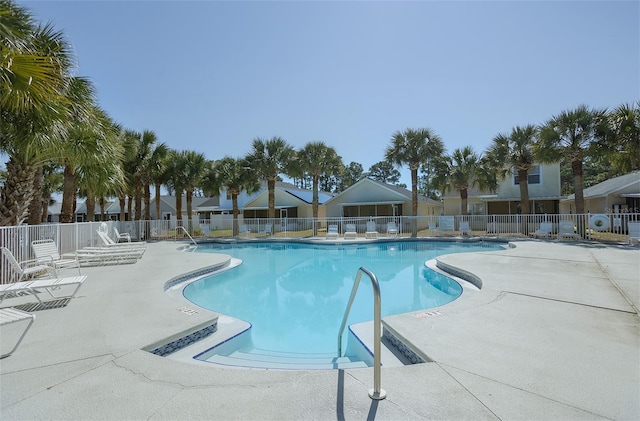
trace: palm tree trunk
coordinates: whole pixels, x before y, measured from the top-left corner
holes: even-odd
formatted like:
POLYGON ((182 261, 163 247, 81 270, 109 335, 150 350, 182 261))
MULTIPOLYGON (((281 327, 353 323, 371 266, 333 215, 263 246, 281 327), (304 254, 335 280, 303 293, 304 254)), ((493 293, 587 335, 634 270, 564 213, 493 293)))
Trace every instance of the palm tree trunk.
POLYGON ((275 178, 270 177, 267 178, 268 194, 268 218, 274 219, 275 217, 275 178))
POLYGON ((42 219, 43 196, 44 184, 44 170, 42 166, 38 166, 35 172, 33 186, 33 198, 30 204, 29 208, 28 225, 37 225, 41 223, 42 219))
POLYGON ((85 200, 87 215, 86 213, 86 218, 87 222, 93 222, 95 219, 95 201, 96 203, 95 195, 89 190, 87 190, 86 201, 85 200))
POLYGON ((576 214, 584 214, 584 196, 583 189, 584 191, 583 174, 583 165, 582 160, 576 160, 572 162, 572 169, 574 184, 576 214))
POLYGON ((128 203, 127 207, 128 207, 127 211, 128 215, 128 220, 130 221, 134 220, 134 198, 133 196, 129 196, 127 201, 128 203))
POLYGON ((44 197, 43 198, 42 207, 41 222, 44 223, 48 222, 48 215, 49 199, 44 197))
MULTIPOLYGON (((574 181, 574 190, 575 198, 576 214, 581 215, 585 213, 584 206, 584 196, 583 165, 582 159, 572 161, 572 169, 574 181)), ((577 222, 577 231, 584 239, 586 236, 586 229, 585 222, 583 217, 578 217, 577 222)))
POLYGON ((192 223, 192 204, 193 190, 191 189, 187 189, 186 192, 186 201, 187 211, 188 229, 191 233, 192 228, 193 230, 192 223))
POLYGON ((152 218, 150 218, 151 206, 151 198, 150 185, 146 183, 145 182, 144 189, 144 220, 148 221, 152 218))
POLYGON ((25 163, 17 163, 12 156, 6 164, 6 170, 7 176, 5 181, 0 188, 0 226, 16 226, 21 224, 27 216, 30 202, 33 197, 32 191, 33 187, 33 179, 35 172, 32 165, 25 163))
POLYGON ((155 199, 154 197, 156 213, 155 216, 156 220, 160 220, 161 219, 160 210, 160 201, 161 185, 156 183, 155 188, 155 199))
POLYGON ((239 230, 238 217, 239 212, 238 209, 238 193, 233 192, 231 193, 232 201, 232 209, 233 221, 232 234, 234 237, 238 235, 239 230))
POLYGON ((124 222, 126 218, 125 212, 126 198, 124 195, 120 195, 119 198, 120 213, 119 220, 120 222, 124 222))
POLYGON ((142 219, 142 187, 140 183, 140 182, 139 178, 137 184, 136 182, 135 191, 135 220, 137 221, 142 219))
POLYGON ((461 215, 468 215, 467 202, 468 204, 468 190, 466 189, 462 189, 460 190, 461 204, 461 215))
POLYGON ((74 211, 76 195, 76 190, 75 169, 70 165, 66 165, 64 169, 63 192, 61 211, 61 223, 74 223, 74 211))
POLYGON ((313 175, 312 180, 313 178, 312 197, 312 205, 313 227, 313 234, 314 238, 317 234, 318 224, 317 217, 318 219, 318 213, 319 201, 318 197, 319 179, 318 175, 313 175))
POLYGON ((528 235, 528 223, 529 217, 527 216, 531 213, 530 208, 530 203, 528 189, 528 170, 524 169, 519 169, 518 172, 519 187, 520 191, 521 216, 521 233, 526 236, 528 235))
MULTIPOLYGON (((418 166, 411 166, 410 170, 411 174, 412 192, 412 216, 417 216, 418 202, 418 166)), ((417 220, 414 218, 411 223, 412 237, 417 237, 417 220)))
POLYGON ((177 191, 176 189, 175 195, 176 193, 175 200, 175 207, 177 215, 176 216, 178 225, 182 225, 182 191, 177 191))

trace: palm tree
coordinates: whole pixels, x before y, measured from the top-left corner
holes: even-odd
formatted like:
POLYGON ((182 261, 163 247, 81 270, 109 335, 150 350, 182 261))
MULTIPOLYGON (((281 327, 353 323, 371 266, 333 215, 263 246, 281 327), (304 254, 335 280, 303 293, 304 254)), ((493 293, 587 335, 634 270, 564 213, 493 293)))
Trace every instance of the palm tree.
MULTIPOLYGON (((165 143, 160 143, 154 148, 146 165, 148 172, 150 183, 154 184, 155 192, 154 200, 156 213, 155 211, 156 219, 161 219, 160 210, 160 206, 161 186, 167 182, 167 158, 170 152, 170 150, 165 143)), ((150 203, 147 204, 147 199, 145 199, 145 219, 150 221, 150 203)))
MULTIPOLYGON (((67 43, 60 32, 55 32, 51 25, 36 25, 27 9, 20 6, 12 1, 0 0, 0 14, 2 21, 0 28, 0 107, 3 113, 18 114, 35 113, 52 117, 58 112, 64 111, 60 108, 65 102, 61 93, 67 85, 67 72, 72 64, 67 43)), ((64 119, 64 112, 58 118, 64 119)))
POLYGON ((254 139, 251 151, 246 158, 252 168, 263 178, 267 180, 268 196, 268 218, 276 218, 275 205, 275 184, 279 174, 287 171, 290 161, 294 154, 294 149, 283 139, 279 137, 274 137, 268 140, 264 140, 259 138, 254 139))
POLYGON ((312 210, 313 218, 318 218, 319 198, 319 180, 321 175, 326 175, 339 174, 343 167, 341 158, 333 148, 320 141, 308 142, 296 155, 297 165, 307 174, 312 177, 312 189, 313 193, 312 204, 312 210))
POLYGON ((181 156, 184 180, 183 180, 186 197, 187 214, 189 229, 191 229, 193 209, 192 204, 194 191, 198 188, 202 186, 209 164, 204 155, 193 151, 182 151, 181 156))
POLYGON ((95 105, 94 92, 93 86, 88 80, 80 78, 73 78, 68 92, 69 100, 74 104, 68 123, 69 127, 65 136, 60 139, 60 144, 63 149, 61 162, 64 166, 63 196, 61 211, 61 223, 68 223, 73 222, 77 195, 80 179, 84 179, 90 187, 97 188, 100 183, 111 184, 115 177, 119 179, 120 173, 117 169, 121 158, 121 150, 116 136, 112 133, 113 125, 111 121, 102 110, 95 105), (87 176, 81 177, 83 171, 87 176))
POLYGON ((246 159, 235 159, 230 157, 226 157, 212 164, 210 172, 205 178, 209 181, 205 186, 205 190, 218 195, 222 190, 226 190, 231 196, 232 202, 233 226, 233 236, 237 236, 239 231, 238 220, 239 209, 238 204, 238 197, 243 190, 250 194, 256 192, 260 187, 258 176, 256 172, 250 168, 249 163, 246 159))
MULTIPOLYGON (((444 145, 440 137, 429 128, 415 129, 408 128, 403 132, 397 132, 392 135, 392 143, 386 148, 385 155, 386 160, 400 166, 405 164, 409 167, 411 175, 412 206, 411 215, 417 217, 418 203, 418 170, 423 163, 429 160, 438 160, 444 152, 444 145)), ((417 237, 417 226, 414 222, 412 225, 412 237, 417 237)))
POLYGON ((528 125, 524 127, 514 127, 509 135, 505 134, 500 134, 495 137, 492 144, 486 154, 494 164, 498 179, 503 180, 514 172, 518 175, 517 176, 520 192, 521 214, 525 215, 530 214, 530 201, 528 191, 528 175, 534 166, 535 157, 533 151, 533 146, 537 139, 538 130, 536 126, 532 125, 528 125))
POLYGON ((450 156, 445 156, 440 165, 437 166, 435 181, 441 191, 456 190, 460 193, 461 203, 461 207, 460 211, 462 215, 467 215, 468 189, 475 187, 483 189, 489 189, 496 188, 490 183, 491 178, 486 176, 489 172, 486 169, 480 156, 475 152, 471 146, 467 146, 461 149, 457 147, 450 156))
POLYGON ((611 156, 611 162, 620 172, 625 173, 640 169, 640 100, 633 104, 622 104, 610 112, 608 116, 611 130, 613 138, 611 143, 614 151, 611 156))
POLYGON ((69 80, 68 73, 71 63, 68 45, 61 32, 56 32, 51 25, 36 26, 27 11, 10 1, 0 1, 0 14, 2 18, 0 29, 0 150, 9 157, 6 167, 6 178, 0 189, 0 226, 20 225, 28 215, 30 202, 35 198, 39 199, 39 193, 34 191, 34 176, 39 173, 38 167, 46 163, 51 155, 60 155, 58 140, 66 128, 64 122, 68 119, 70 107, 64 95, 69 80))
POLYGON ((99 135, 102 143, 99 149, 94 155, 94 159, 89 159, 82 163, 78 168, 79 180, 79 185, 84 192, 86 196, 87 220, 91 221, 95 220, 93 214, 97 200, 101 206, 101 215, 100 220, 104 220, 104 198, 122 189, 125 183, 125 176, 122 170, 122 164, 123 148, 120 142, 119 131, 119 127, 112 122, 105 114, 102 118, 102 129, 99 135))
POLYGON ((534 146, 534 152, 541 162, 557 162, 562 160, 571 165, 575 198, 576 214, 584 214, 584 199, 583 162, 586 157, 595 156, 598 150, 598 142, 605 139, 607 130, 606 110, 590 109, 585 105, 580 105, 574 110, 564 111, 548 120, 541 128, 538 141, 534 146))
POLYGON ((175 198, 175 206, 178 225, 182 225, 182 196, 185 189, 184 176, 185 168, 184 170, 185 163, 182 157, 182 152, 174 150, 170 150, 167 160, 166 173, 167 186, 174 192, 175 198))

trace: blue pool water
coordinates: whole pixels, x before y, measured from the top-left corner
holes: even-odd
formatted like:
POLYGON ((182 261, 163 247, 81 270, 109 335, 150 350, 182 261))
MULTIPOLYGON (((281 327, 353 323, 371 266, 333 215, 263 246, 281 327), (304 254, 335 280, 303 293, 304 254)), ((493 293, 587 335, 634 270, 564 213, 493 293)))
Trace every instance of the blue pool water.
MULTIPOLYGON (((251 338, 255 348, 279 352, 322 353, 335 352, 337 335, 357 271, 362 266, 373 272, 380 283, 382 317, 436 307, 451 302, 463 292, 461 286, 449 278, 426 268, 424 262, 442 254, 503 249, 499 245, 476 243, 417 242, 391 242, 351 245, 323 245, 280 243, 265 243, 218 245, 200 245, 196 251, 227 254, 243 260, 243 264, 231 270, 204 278, 189 285, 184 290, 184 296, 196 305, 252 323, 251 338)), ((368 277, 363 276, 347 325, 373 319, 372 290, 368 277)))

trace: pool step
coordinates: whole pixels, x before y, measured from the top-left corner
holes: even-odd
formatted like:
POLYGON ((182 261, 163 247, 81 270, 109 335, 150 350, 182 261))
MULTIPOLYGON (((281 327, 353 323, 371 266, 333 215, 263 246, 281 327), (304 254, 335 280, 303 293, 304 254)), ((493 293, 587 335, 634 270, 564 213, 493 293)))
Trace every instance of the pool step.
POLYGON ((299 370, 312 370, 316 369, 321 370, 363 368, 367 367, 366 363, 362 361, 354 361, 347 357, 336 358, 335 355, 325 354, 315 354, 309 355, 285 353, 281 353, 270 351, 263 351, 254 349, 249 352, 239 351, 235 351, 227 355, 223 355, 215 354, 208 357, 206 361, 214 363, 228 366, 270 369, 299 370))

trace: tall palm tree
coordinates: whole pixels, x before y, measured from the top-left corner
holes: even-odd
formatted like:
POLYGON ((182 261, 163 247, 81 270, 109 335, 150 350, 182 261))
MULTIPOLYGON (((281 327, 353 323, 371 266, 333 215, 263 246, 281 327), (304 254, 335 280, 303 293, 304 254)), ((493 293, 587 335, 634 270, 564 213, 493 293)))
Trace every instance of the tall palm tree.
POLYGON ((274 137, 268 140, 258 138, 254 139, 252 146, 252 151, 248 154, 246 158, 252 168, 263 178, 267 180, 268 196, 268 218, 275 218, 275 184, 279 174, 287 171, 290 162, 294 154, 294 149, 283 139, 279 137, 274 137))
POLYGON ((466 146, 463 148, 456 148, 450 156, 445 156, 436 170, 437 175, 435 179, 436 183, 441 191, 455 190, 459 192, 461 200, 461 207, 460 211, 462 215, 467 215, 468 191, 470 188, 477 187, 483 189, 492 187, 487 175, 487 171, 480 156, 475 152, 471 146, 466 146))
POLYGON ((74 222, 74 217, 76 198, 82 171, 89 175, 82 178, 94 188, 100 183, 112 183, 112 177, 116 177, 121 173, 112 171, 119 167, 119 160, 121 156, 121 150, 115 136, 109 135, 114 126, 111 121, 102 110, 95 105, 95 92, 92 85, 88 80, 81 78, 73 78, 68 93, 70 101, 74 104, 68 121, 69 127, 65 136, 59 140, 63 150, 61 162, 64 166, 63 196, 61 211, 61 222, 66 223, 74 222), (94 170, 96 174, 90 174, 88 169, 94 170))
POLYGON ((238 218, 239 212, 238 201, 238 197, 243 190, 250 194, 256 192, 260 187, 258 175, 255 171, 250 168, 249 163, 246 159, 235 159, 231 157, 226 157, 215 162, 210 168, 211 173, 206 176, 208 183, 204 186, 206 191, 212 193, 219 194, 222 190, 226 190, 231 196, 232 202, 233 226, 232 232, 233 236, 237 236, 239 231, 238 218))
MULTIPOLYGON (((417 216, 418 204, 418 170, 423 163, 429 160, 433 160, 437 161, 444 154, 444 145, 440 137, 429 128, 415 129, 408 128, 403 132, 399 131, 393 134, 390 145, 385 149, 385 159, 390 162, 398 166, 408 165, 411 176, 412 207, 411 212, 411 216, 417 216)), ((412 237, 417 237, 417 226, 414 222, 412 225, 412 237)))
MULTIPOLYGON (((154 186, 155 190, 154 200, 155 204, 155 211, 156 219, 161 219, 160 206, 161 186, 167 182, 167 161, 170 151, 169 147, 164 143, 159 143, 153 150, 146 165, 148 170, 149 180, 154 186)), ((145 199, 145 219, 150 220, 150 203, 146 203, 148 199, 145 199)))
POLYGON ((177 220, 179 225, 182 225, 182 196, 186 188, 184 181, 185 165, 186 165, 183 159, 181 151, 174 150, 170 150, 167 160, 166 173, 167 186, 174 192, 175 198, 175 205, 177 220))
POLYGON ((183 151, 181 155, 183 170, 183 181, 186 194, 186 198, 187 214, 189 229, 194 228, 190 225, 192 224, 193 207, 192 205, 194 192, 197 188, 201 187, 209 165, 204 155, 204 154, 193 151, 183 151))
POLYGON ((576 212, 578 214, 584 214, 584 199, 583 162, 586 157, 595 156, 598 150, 598 143, 606 138, 607 128, 606 109, 591 109, 584 105, 580 105, 576 109, 564 111, 548 120, 541 128, 538 141, 534 146, 534 152, 541 162, 557 162, 562 160, 571 165, 573 178, 576 212))
POLYGON ((517 176, 520 192, 521 214, 526 215, 531 213, 528 189, 528 174, 533 169, 535 158, 533 151, 533 146, 537 140, 538 128, 533 125, 529 125, 522 127, 518 126, 513 128, 510 134, 498 134, 494 139, 486 154, 491 160, 495 166, 492 170, 496 171, 498 179, 503 180, 515 171, 517 176))
POLYGON ((56 32, 51 25, 36 26, 30 14, 13 2, 1 0, 0 13, 2 20, 0 31, 0 150, 9 157, 6 167, 6 178, 0 189, 0 225, 19 225, 27 218, 30 202, 40 194, 34 191, 34 178, 39 166, 47 162, 50 156, 60 154, 58 139, 66 128, 64 124, 69 114, 70 107, 64 94, 69 81, 68 72, 72 62, 69 47, 61 32, 56 32))
POLYGON ((307 143, 296 155, 297 165, 307 174, 311 176, 312 180, 312 210, 313 218, 318 218, 319 198, 319 180, 321 175, 326 175, 339 174, 342 170, 343 165, 341 157, 337 153, 334 148, 327 146, 324 142, 318 141, 307 143))
POLYGON ((608 117, 611 130, 613 137, 611 143, 613 151, 611 155, 611 162, 620 172, 625 173, 640 169, 640 100, 633 104, 623 104, 617 107, 609 113, 608 117))
POLYGON ((123 147, 122 169, 125 176, 125 182, 122 187, 118 192, 118 196, 120 207, 120 222, 126 221, 127 212, 131 221, 134 218, 132 204, 136 189, 136 178, 139 164, 138 155, 138 151, 141 144, 142 134, 136 131, 121 129, 119 136, 120 141, 123 147), (127 198, 129 203, 127 210, 127 198))
MULTIPOLYGON (((67 85, 67 72, 72 63, 68 45, 61 32, 56 32, 51 25, 37 25, 26 8, 17 5, 14 1, 0 0, 0 14, 2 21, 0 25, 0 109, 4 112, 13 114, 36 113, 52 116, 63 109, 59 108, 65 101, 61 93, 67 85)), ((60 118, 65 118, 63 113, 60 118)))

